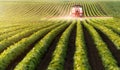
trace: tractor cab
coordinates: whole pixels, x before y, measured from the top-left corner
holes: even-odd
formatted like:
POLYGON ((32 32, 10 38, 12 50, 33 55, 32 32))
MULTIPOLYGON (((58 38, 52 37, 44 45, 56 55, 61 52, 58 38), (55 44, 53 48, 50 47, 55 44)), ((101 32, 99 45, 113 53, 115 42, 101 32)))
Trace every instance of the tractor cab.
POLYGON ((83 9, 81 5, 76 5, 72 6, 70 13, 70 16, 75 17, 83 17, 83 9))

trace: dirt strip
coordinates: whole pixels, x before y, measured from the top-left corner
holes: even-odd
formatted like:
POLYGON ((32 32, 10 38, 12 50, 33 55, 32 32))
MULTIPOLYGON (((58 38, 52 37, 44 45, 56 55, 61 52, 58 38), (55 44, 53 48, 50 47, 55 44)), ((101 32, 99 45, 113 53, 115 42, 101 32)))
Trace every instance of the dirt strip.
POLYGON ((94 43, 94 42, 90 34, 84 26, 83 25, 83 29, 85 41, 87 48, 86 46, 87 50, 87 55, 89 63, 91 66, 92 70, 105 70, 101 60, 99 56, 98 51, 95 44, 94 43))
POLYGON ((116 60, 118 64, 119 68, 120 66, 120 50, 117 50, 116 46, 115 46, 111 40, 104 34, 100 31, 101 30, 96 29, 98 33, 99 33, 103 40, 107 45, 112 54, 116 60))
POLYGON ((75 45, 76 31, 76 26, 75 26, 72 31, 70 36, 68 45, 67 54, 65 61, 64 70, 73 70, 73 66, 74 60, 73 60, 75 49, 75 45))

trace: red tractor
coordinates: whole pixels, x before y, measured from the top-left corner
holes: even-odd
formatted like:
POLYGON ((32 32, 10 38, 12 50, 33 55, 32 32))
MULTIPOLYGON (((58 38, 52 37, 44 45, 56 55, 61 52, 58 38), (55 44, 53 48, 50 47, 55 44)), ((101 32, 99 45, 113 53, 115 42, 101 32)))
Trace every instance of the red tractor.
POLYGON ((70 14, 72 17, 83 17, 83 10, 81 5, 75 5, 73 6, 72 6, 70 14))

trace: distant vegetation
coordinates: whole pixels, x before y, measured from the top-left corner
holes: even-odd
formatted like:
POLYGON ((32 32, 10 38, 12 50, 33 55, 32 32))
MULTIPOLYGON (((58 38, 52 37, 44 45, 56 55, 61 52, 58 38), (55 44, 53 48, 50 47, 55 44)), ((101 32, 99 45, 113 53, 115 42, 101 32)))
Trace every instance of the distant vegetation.
MULTIPOLYGON (((105 6, 106 6, 107 10, 108 11, 110 15, 115 17, 120 18, 120 1, 106 1, 108 2, 104 2, 105 6)), ((101 3, 100 2, 100 4, 101 4, 101 3)), ((103 6, 103 3, 102 4, 103 6)))

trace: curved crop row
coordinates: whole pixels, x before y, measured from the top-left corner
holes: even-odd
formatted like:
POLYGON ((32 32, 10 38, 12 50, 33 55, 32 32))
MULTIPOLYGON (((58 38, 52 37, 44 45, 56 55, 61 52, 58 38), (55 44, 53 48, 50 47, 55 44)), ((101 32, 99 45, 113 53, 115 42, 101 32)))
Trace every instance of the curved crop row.
POLYGON ((41 30, 38 31, 30 36, 31 37, 25 38, 23 39, 14 45, 13 45, 8 48, 2 53, 1 52, 0 59, 0 70, 4 70, 8 65, 8 64, 12 61, 18 56, 22 53, 28 48, 30 48, 28 47, 38 39, 46 34, 51 30, 55 28, 57 25, 52 27, 51 27, 41 30))
POLYGON ((94 41, 94 45, 95 44, 97 49, 99 53, 99 55, 105 68, 105 70, 119 70, 120 68, 118 66, 116 61, 112 55, 112 54, 108 48, 107 47, 107 46, 103 41, 95 29, 90 25, 85 22, 83 23, 86 28, 87 28, 92 37, 94 41))
MULTIPOLYGON (((11 31, 3 30, 3 32, 4 34, 1 33, 0 37, 0 41, 5 40, 3 39, 11 38, 9 37, 13 36, 17 34, 21 34, 20 33, 25 31, 28 30, 35 28, 37 29, 38 28, 42 28, 52 25, 50 24, 54 24, 51 22, 50 21, 48 25, 46 21, 43 25, 43 22, 40 23, 42 24, 29 24, 25 25, 21 24, 21 26, 16 27, 12 29, 10 29, 11 31), (19 28, 19 29, 18 30, 18 28, 19 28)), ((56 22, 57 22, 57 21, 56 20, 56 22)), ((8 29, 8 30, 9 30, 9 29, 8 29)))
POLYGON ((114 22, 111 23, 113 24, 108 24, 112 22, 109 22, 100 20, 93 20, 94 23, 100 23, 98 24, 103 25, 113 30, 113 31, 118 33, 119 35, 120 33, 120 27, 117 25, 116 25, 112 23, 116 23, 114 22))
MULTIPOLYGON (((14 27, 14 24, 10 23, 8 23, 12 25, 6 28, 0 28, 0 35, 1 35, 11 32, 21 29, 22 29, 34 26, 39 26, 43 25, 43 23, 39 24, 34 24, 36 23, 32 24, 34 23, 26 23, 28 24, 24 23, 17 23, 14 27), (17 24, 18 24, 18 25, 17 26, 17 24)), ((7 23, 6 25, 8 25, 7 23)))
MULTIPOLYGON (((38 20, 38 18, 46 17, 45 18, 60 16, 66 16, 66 15, 68 16, 71 10, 71 7, 74 5, 78 5, 76 4, 80 5, 79 4, 83 6, 84 16, 102 16, 106 15, 102 9, 101 5, 97 5, 98 3, 99 2, 91 1, 90 2, 84 1, 78 1, 73 3, 71 2, 67 2, 63 3, 65 2, 59 3, 48 3, 50 4, 46 3, 39 3, 41 4, 37 3, 27 4, 23 4, 15 5, 17 4, 10 6, 12 7, 7 7, 12 9, 9 9, 7 15, 9 16, 13 16, 10 18, 15 18, 16 15, 17 16, 22 17, 24 18, 20 18, 22 19, 26 18, 28 19, 37 18, 33 20, 38 20), (22 14, 19 14, 20 13, 22 14), (17 15, 18 14, 20 15, 17 15)), ((19 19, 18 19, 16 18, 16 20, 21 20, 19 19)))
POLYGON ((77 24, 77 28, 76 39, 75 46, 76 44, 76 49, 74 55, 74 70, 90 70, 90 66, 88 62, 87 54, 86 47, 84 41, 84 37, 82 27, 80 21, 78 20, 77 24))
POLYGON ((112 30, 102 25, 94 23, 90 21, 87 21, 96 28, 98 29, 106 35, 107 35, 109 39, 113 42, 118 50, 120 49, 120 36, 112 31, 112 30))
MULTIPOLYGON (((0 35, 0 41, 1 41, 15 35, 16 34, 17 34, 25 30, 29 30, 35 27, 33 26, 32 27, 30 26, 23 28, 22 27, 19 29, 14 31, 14 30, 11 32, 10 32, 0 35)), ((35 26, 37 29, 38 27, 35 26)))
POLYGON ((35 32, 41 29, 41 28, 48 27, 48 28, 43 29, 43 30, 47 29, 46 30, 48 29, 49 30, 56 27, 57 26, 58 26, 62 23, 59 23, 49 27, 48 26, 50 25, 46 25, 42 27, 37 28, 33 28, 29 30, 25 30, 25 31, 15 35, 11 37, 0 42, 0 53, 2 51, 9 46, 20 40, 25 37, 29 36, 35 32))
POLYGON ((69 24, 64 24, 54 29, 50 32, 42 39, 37 43, 34 47, 25 57, 15 68, 14 70, 27 70, 25 69, 30 70, 34 70, 39 62, 43 56, 45 52, 46 50, 47 52, 47 49, 52 41, 60 32, 66 28, 69 24))
POLYGON ((75 25, 75 24, 74 20, 72 24, 71 22, 71 24, 64 32, 60 38, 58 43, 57 44, 56 48, 52 56, 52 59, 48 66, 47 70, 64 70, 64 65, 66 54, 66 53, 68 46, 67 47, 68 43, 69 37, 72 30, 75 25))

